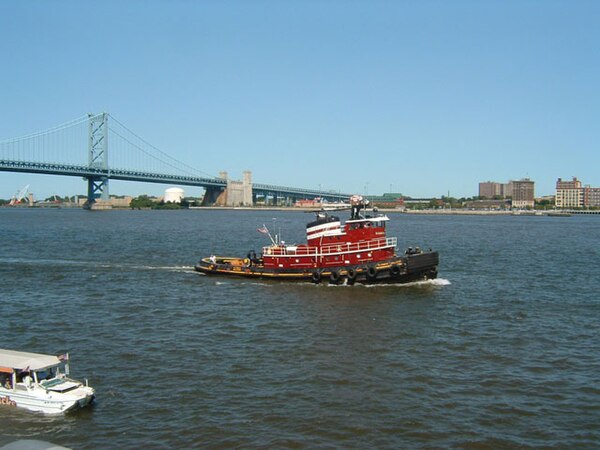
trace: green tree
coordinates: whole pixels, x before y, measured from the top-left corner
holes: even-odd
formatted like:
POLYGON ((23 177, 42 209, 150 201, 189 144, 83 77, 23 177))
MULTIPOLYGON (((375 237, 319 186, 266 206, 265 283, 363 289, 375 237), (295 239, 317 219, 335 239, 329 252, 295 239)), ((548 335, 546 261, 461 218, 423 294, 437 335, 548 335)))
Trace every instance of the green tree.
POLYGON ((148 197, 147 195, 141 195, 131 201, 130 206, 133 209, 148 208, 152 208, 156 206, 156 202, 148 197))
POLYGON ((161 202, 157 204, 155 203, 154 209, 169 210, 182 209, 182 207, 180 204, 176 203, 169 202, 165 203, 161 202))

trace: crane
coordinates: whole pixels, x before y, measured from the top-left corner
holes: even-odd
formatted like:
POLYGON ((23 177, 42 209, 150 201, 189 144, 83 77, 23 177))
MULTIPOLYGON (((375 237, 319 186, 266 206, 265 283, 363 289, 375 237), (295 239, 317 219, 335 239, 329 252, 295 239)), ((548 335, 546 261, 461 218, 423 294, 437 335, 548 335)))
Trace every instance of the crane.
POLYGON ((28 184, 19 191, 14 195, 9 203, 9 205, 15 205, 21 203, 21 201, 25 199, 29 193, 29 187, 30 185, 28 184))

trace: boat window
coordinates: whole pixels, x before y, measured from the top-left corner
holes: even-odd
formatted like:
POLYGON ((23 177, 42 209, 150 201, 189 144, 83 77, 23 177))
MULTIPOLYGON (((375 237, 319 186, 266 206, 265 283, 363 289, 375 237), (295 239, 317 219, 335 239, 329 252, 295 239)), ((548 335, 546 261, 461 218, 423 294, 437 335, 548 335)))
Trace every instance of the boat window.
POLYGON ((4 374, 0 373, 0 386, 5 388, 10 390, 11 386, 12 377, 8 378, 10 377, 6 374, 4 374))
POLYGON ((21 372, 17 374, 16 379, 17 383, 25 382, 24 381, 25 378, 30 376, 29 372, 21 372))
POLYGON ((44 380, 53 378, 53 370, 51 369, 48 369, 40 371, 37 372, 37 376, 38 382, 40 382, 44 380))

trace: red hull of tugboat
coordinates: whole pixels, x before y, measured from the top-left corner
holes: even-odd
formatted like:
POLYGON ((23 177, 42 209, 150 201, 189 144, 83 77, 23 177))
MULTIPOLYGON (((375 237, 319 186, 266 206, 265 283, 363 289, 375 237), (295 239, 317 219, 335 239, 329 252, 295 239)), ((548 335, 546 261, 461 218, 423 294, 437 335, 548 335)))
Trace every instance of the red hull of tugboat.
POLYGON ((331 284, 344 284, 404 283, 437 278, 438 253, 430 250, 425 252, 417 248, 410 248, 402 255, 396 255, 396 237, 386 237, 386 222, 390 220, 386 215, 364 216, 359 212, 367 207, 361 196, 353 196, 351 203, 352 212, 351 218, 342 225, 339 218, 322 211, 317 213, 317 219, 306 226, 307 243, 299 245, 287 245, 276 236, 274 240, 264 225, 257 230, 270 236, 272 245, 263 248, 262 255, 258 259, 254 251, 249 252, 246 258, 232 257, 208 257, 203 259, 195 266, 195 270, 210 275, 230 275, 251 278, 308 281, 319 283, 325 281, 331 284))

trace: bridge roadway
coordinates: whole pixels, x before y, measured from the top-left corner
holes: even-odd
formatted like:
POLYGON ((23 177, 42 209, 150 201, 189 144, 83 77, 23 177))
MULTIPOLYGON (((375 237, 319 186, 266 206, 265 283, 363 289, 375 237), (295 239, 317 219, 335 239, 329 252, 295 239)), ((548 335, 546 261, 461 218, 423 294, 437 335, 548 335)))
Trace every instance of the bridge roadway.
MULTIPOLYGON (((227 181, 220 178, 210 178, 179 175, 173 175, 115 169, 104 169, 87 166, 56 163, 46 163, 4 160, 0 160, 0 171, 20 172, 53 175, 74 176, 86 178, 108 179, 141 182, 194 186, 206 188, 226 188, 227 181)), ((349 198, 351 194, 338 193, 265 184, 252 183, 253 196, 260 195, 274 195, 280 197, 289 197, 295 199, 321 197, 330 201, 337 201, 349 198)))

